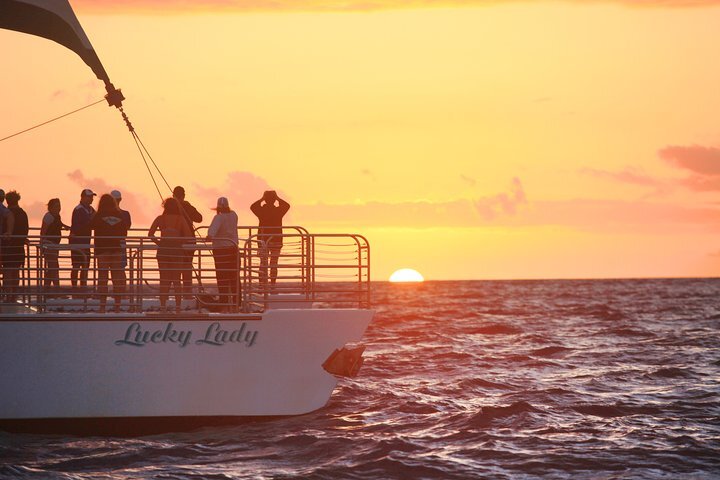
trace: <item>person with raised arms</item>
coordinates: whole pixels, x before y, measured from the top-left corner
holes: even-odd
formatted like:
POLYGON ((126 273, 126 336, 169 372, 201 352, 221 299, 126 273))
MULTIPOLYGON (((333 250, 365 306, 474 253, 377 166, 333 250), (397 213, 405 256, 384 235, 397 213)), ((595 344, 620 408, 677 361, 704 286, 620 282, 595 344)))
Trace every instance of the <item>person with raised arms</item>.
POLYGON ((259 232, 258 239, 264 242, 264 248, 260 251, 261 261, 261 281, 266 284, 268 277, 268 262, 270 267, 270 284, 274 286, 277 278, 277 267, 281 250, 283 245, 283 237, 282 220, 284 216, 290 209, 290 204, 279 197, 275 191, 271 190, 264 192, 263 197, 255 202, 250 207, 252 212, 256 215, 259 220, 259 232))

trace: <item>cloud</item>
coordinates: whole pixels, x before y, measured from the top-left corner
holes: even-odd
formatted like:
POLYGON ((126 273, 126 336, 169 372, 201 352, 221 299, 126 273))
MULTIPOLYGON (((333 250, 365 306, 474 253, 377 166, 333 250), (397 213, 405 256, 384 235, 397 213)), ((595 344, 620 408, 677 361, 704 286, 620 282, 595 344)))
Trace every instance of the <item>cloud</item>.
MULTIPOLYGON (((76 0, 72 3, 79 9, 96 12, 119 11, 127 12, 152 11, 159 13, 177 12, 216 11, 260 12, 307 11, 332 12, 392 10, 401 9, 434 8, 473 7, 503 4, 518 3, 523 0, 347 0, 209 0, 205 1, 195 0, 76 0)), ((676 8, 702 7, 720 5, 720 0, 592 0, 581 3, 609 3, 635 7, 653 7, 676 8)))
POLYGON ((471 227, 485 225, 495 225, 503 223, 504 219, 518 214, 519 207, 528 203, 521 183, 518 178, 513 178, 508 192, 475 199, 460 199, 441 202, 420 201, 398 202, 368 202, 360 204, 330 204, 298 205, 294 207, 295 216, 301 224, 344 226, 355 229, 365 226, 432 228, 433 227, 471 227))
POLYGON ((592 199, 574 199, 576 200, 538 202, 534 205, 535 211, 524 219, 528 224, 565 226, 590 231, 596 231, 630 233, 644 232, 665 233, 674 233, 696 229, 702 231, 718 231, 720 227, 720 208, 689 206, 663 202, 592 199))
POLYGON ((681 185, 689 189, 697 192, 720 191, 720 176, 710 176, 692 175, 692 176, 682 179, 679 182, 681 185))
POLYGON ((702 175, 720 175, 720 148, 710 147, 706 147, 698 145, 690 146, 669 146, 662 149, 658 152, 659 156, 671 164, 678 167, 689 170, 694 173, 702 175))
MULTIPOLYGON (((204 187, 194 182, 193 189, 196 195, 201 198, 203 203, 197 206, 199 210, 208 209, 216 205, 217 198, 223 196, 228 198, 232 209, 237 213, 241 224, 253 224, 258 221, 249 210, 249 206, 258 199, 262 197, 263 192, 267 190, 276 190, 279 196, 288 200, 284 193, 278 189, 273 187, 263 178, 246 171, 231 171, 227 176, 220 187, 204 187)), ((291 219, 288 215, 286 223, 291 219)), ((203 223, 209 224, 209 221, 203 223)))
POLYGON ((460 179, 470 187, 474 187, 477 183, 475 179, 471 177, 467 176, 463 174, 460 174, 460 179))
POLYGON ((27 214, 29 218, 33 220, 40 219, 44 216, 47 211, 47 206, 44 202, 36 201, 28 205, 23 206, 23 208, 27 214))
MULTIPOLYGON (((121 205, 123 209, 129 211, 132 217, 133 223, 133 228, 138 227, 147 227, 156 216, 161 213, 159 202, 153 203, 145 196, 134 192, 121 185, 113 185, 100 178, 89 178, 84 175, 82 171, 78 169, 67 174, 68 178, 78 185, 81 188, 89 188, 99 195, 104 194, 116 189, 122 192, 123 199, 121 205)), ((74 208, 74 204, 70 207, 74 208)))
POLYGON ((489 226, 515 228, 548 226, 604 233, 645 233, 662 234, 693 230, 704 232, 720 232, 720 208, 712 206, 697 207, 661 202, 588 199, 573 199, 556 201, 536 201, 512 215, 497 215, 491 219, 479 216, 472 200, 459 200, 443 202, 370 202, 363 204, 323 204, 294 206, 295 214, 300 223, 312 231, 318 227, 361 231, 365 228, 375 227, 398 228, 461 228, 489 226))
POLYGON ((512 181, 509 193, 501 193, 494 196, 477 199, 473 202, 476 210, 485 220, 491 220, 502 214, 510 215, 514 215, 520 205, 527 204, 526 196, 519 178, 515 177, 512 181))
POLYGON ((375 174, 369 169, 366 168, 361 170, 361 174, 369 178, 369 179, 373 181, 377 181, 377 178, 375 174))
POLYGON ((690 172, 690 176, 677 181, 678 184, 691 190, 700 192, 707 191, 720 191, 720 148, 695 145, 690 146, 668 146, 658 151, 658 156, 670 164, 676 167, 690 172))
POLYGON ((632 167, 626 167, 624 170, 617 172, 591 168, 582 168, 579 173, 596 178, 638 185, 647 186, 660 187, 665 186, 665 182, 646 174, 642 170, 632 167))

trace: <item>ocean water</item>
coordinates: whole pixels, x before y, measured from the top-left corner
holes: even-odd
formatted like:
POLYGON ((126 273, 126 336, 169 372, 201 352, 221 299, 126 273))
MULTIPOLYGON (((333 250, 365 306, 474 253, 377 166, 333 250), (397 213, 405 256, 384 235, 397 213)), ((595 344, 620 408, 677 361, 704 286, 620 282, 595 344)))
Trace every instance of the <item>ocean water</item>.
POLYGON ((288 479, 455 479, 488 478, 657 479, 720 478, 720 279, 680 279, 672 280, 429 282, 419 285, 375 284, 373 296, 377 314, 365 337, 365 363, 357 379, 342 380, 326 408, 303 416, 137 438, 105 438, 0 434, 0 478, 47 479, 288 479))

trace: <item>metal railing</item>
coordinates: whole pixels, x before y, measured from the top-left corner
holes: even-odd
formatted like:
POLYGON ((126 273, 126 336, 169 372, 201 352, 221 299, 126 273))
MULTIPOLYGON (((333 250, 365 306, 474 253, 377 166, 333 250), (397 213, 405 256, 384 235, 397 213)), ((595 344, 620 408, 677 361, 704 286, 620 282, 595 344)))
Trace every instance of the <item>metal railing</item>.
POLYGON ((173 309, 177 312, 236 312, 259 313, 271 308, 303 308, 330 306, 365 308, 370 307, 370 248, 364 236, 350 234, 311 234, 301 227, 284 227, 282 235, 262 236, 256 227, 239 227, 240 242, 237 247, 226 249, 224 256, 203 239, 206 227, 199 227, 197 239, 155 239, 142 235, 146 230, 136 229, 123 238, 122 254, 110 255, 96 252, 89 237, 84 244, 69 244, 64 236, 58 244, 44 242, 37 234, 25 238, 3 237, 3 244, 24 240, 22 266, 15 265, 7 252, 18 251, 0 247, 5 256, 0 291, 0 303, 7 314, 9 306, 24 313, 96 313, 100 312, 145 313, 173 309))
POLYGON ((243 256, 246 260, 245 266, 244 299, 249 312, 263 310, 273 305, 287 305, 301 303, 312 303, 331 306, 354 304, 362 308, 370 308, 370 249, 367 240, 360 235, 350 234, 282 234, 265 238, 261 235, 254 235, 245 241, 243 256))

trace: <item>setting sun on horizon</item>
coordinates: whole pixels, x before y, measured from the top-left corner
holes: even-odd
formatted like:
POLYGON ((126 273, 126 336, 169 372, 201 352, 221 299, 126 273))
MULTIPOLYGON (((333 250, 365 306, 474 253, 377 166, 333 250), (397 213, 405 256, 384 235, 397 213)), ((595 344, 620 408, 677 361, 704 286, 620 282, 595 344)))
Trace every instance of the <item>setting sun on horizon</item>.
POLYGON ((388 280, 393 283, 419 283, 425 280, 423 276, 417 271, 413 269, 408 268, 405 268, 394 271, 388 280))

